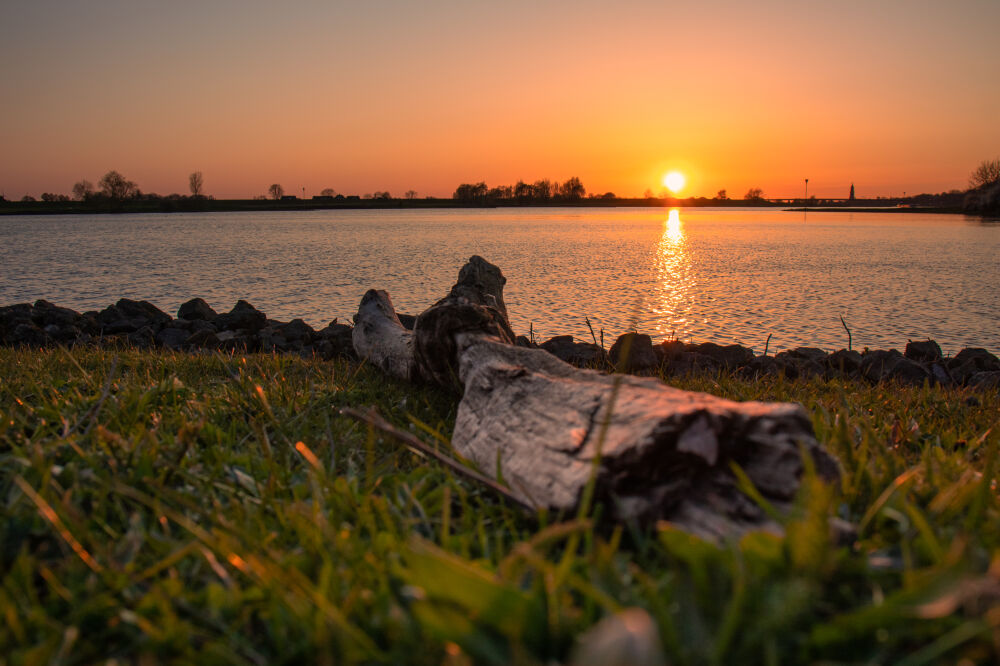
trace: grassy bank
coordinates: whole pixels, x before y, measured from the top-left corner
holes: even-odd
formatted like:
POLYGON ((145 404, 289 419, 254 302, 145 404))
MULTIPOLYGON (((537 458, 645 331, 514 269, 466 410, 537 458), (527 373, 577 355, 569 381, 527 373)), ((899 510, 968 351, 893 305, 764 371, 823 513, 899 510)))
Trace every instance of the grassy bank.
POLYGON ((784 539, 757 534, 719 548, 669 528, 596 527, 592 517, 529 515, 337 412, 340 407, 372 406, 392 422, 445 451, 457 404, 455 397, 402 384, 346 361, 323 362, 276 356, 226 356, 98 351, 0 351, 0 663, 90 663, 104 659, 221 663, 552 663, 598 656, 592 626, 628 607, 643 608, 670 663, 890 662, 920 664, 1000 659, 1000 503, 997 492, 1000 395, 959 389, 915 388, 773 378, 752 382, 726 377, 673 380, 674 385, 738 399, 795 400, 810 410, 818 436, 844 464, 841 488, 808 481, 784 539), (857 542, 840 548, 829 542, 826 516, 837 515, 858 524, 857 542))

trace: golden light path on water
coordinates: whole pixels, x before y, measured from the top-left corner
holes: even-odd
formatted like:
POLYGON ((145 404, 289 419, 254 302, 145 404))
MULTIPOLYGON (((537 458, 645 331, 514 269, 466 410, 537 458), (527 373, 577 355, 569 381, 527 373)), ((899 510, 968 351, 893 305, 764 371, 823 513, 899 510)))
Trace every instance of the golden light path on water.
POLYGON ((648 307, 657 316, 656 335, 662 337, 680 337, 679 332, 685 331, 694 298, 695 281, 687 248, 687 240, 679 209, 671 209, 663 225, 663 230, 656 249, 657 288, 648 307))

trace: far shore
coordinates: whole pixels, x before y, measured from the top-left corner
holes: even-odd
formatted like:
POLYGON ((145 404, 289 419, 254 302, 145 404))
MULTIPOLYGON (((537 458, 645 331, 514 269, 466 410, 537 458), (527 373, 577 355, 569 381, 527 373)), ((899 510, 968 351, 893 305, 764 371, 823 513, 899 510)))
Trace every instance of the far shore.
POLYGON ((630 207, 670 208, 679 207, 769 208, 805 212, 869 212, 962 214, 961 207, 923 206, 909 204, 903 199, 875 199, 848 201, 816 200, 816 206, 801 207, 802 200, 757 200, 690 198, 586 198, 575 200, 522 201, 512 200, 484 201, 467 201, 445 198, 393 199, 364 199, 356 197, 332 198, 286 198, 278 200, 246 199, 177 198, 164 197, 121 201, 109 200, 56 202, 24 201, 0 201, 0 215, 78 215, 154 213, 300 211, 332 210, 442 209, 549 207, 607 208, 630 207))

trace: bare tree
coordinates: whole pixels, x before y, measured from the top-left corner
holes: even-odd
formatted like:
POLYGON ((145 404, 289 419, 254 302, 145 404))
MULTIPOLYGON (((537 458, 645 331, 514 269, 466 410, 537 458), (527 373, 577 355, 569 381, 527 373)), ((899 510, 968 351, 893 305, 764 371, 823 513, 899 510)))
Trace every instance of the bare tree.
POLYGON ((189 174, 189 188, 193 197, 201 197, 203 194, 203 176, 201 171, 197 171, 189 174))
POLYGON ((91 197, 94 191, 94 187, 92 183, 84 179, 74 184, 72 188, 73 198, 78 201, 83 201, 91 197))
POLYGON ((417 191, 410 189, 412 190, 408 190, 405 194, 405 198, 409 200, 411 200, 416 199, 417 195, 417 191))
POLYGON ((99 182, 102 194, 113 200, 122 200, 134 197, 140 193, 136 183, 128 180, 117 171, 113 170, 106 173, 99 182))
POLYGON ((514 187, 514 197, 520 200, 525 200, 533 198, 534 194, 532 186, 519 179, 514 187))
POLYGON ((272 200, 277 200, 281 199, 284 195, 284 189, 280 184, 276 183, 271 185, 268 189, 268 193, 272 200))
POLYGON ((457 200, 468 201, 478 201, 485 200, 489 191, 485 182, 482 181, 474 184, 465 183, 458 185, 452 197, 457 200))
POLYGON ((558 186, 558 191, 559 195, 568 200, 578 200, 583 197, 586 191, 580 179, 574 176, 558 186))
POLYGON ((758 187, 753 187, 755 188, 750 188, 744 196, 744 200, 755 201, 759 201, 763 199, 763 190, 758 187))
POLYGON ((532 186, 533 198, 539 200, 547 200, 551 198, 553 189, 553 183, 547 179, 542 179, 535 182, 532 186))
POLYGON ((720 200, 726 200, 727 198, 727 191, 726 189, 722 189, 717 192, 716 198, 720 200))
POLYGON ((336 191, 332 188, 326 188, 321 191, 321 196, 328 197, 332 197, 336 196, 336 191))
POLYGON ((970 189, 976 189, 982 186, 1000 182, 1000 158, 992 160, 984 160, 971 174, 969 180, 969 185, 970 189))

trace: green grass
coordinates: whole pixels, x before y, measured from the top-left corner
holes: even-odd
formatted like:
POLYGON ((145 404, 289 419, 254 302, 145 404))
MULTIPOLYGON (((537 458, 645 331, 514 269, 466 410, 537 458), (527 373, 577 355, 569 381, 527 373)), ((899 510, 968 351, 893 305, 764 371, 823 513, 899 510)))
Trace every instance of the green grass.
POLYGON ((1000 395, 955 389, 876 386, 845 382, 687 378, 673 384, 732 398, 799 401, 811 412, 818 437, 841 459, 845 473, 838 488, 807 478, 783 539, 756 533, 718 548, 669 527, 602 526, 589 518, 531 515, 336 412, 342 406, 371 406, 397 426, 446 451, 457 404, 454 396, 405 385, 348 362, 319 362, 279 356, 222 356, 80 350, 0 352, 0 664, 130 662, 271 663, 560 663, 599 648, 579 646, 589 627, 626 608, 642 608, 652 618, 665 659, 675 664, 882 663, 982 663, 1000 658, 1000 504, 997 486, 1000 395), (831 514, 858 524, 858 539, 845 547, 831 543, 827 521, 831 514))

